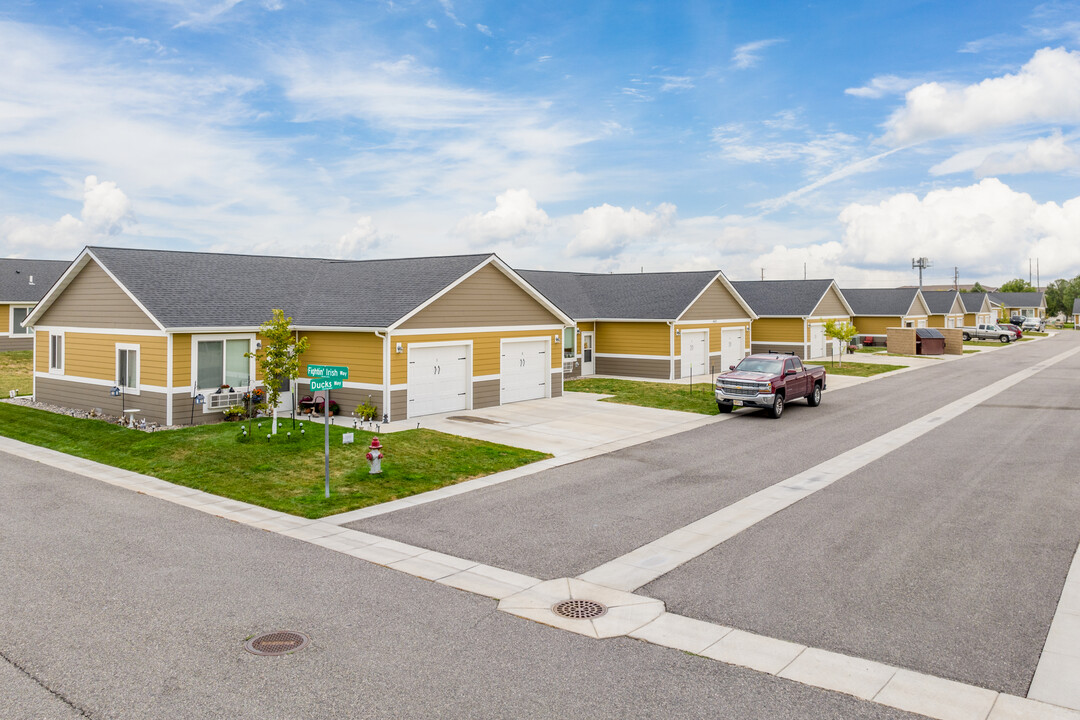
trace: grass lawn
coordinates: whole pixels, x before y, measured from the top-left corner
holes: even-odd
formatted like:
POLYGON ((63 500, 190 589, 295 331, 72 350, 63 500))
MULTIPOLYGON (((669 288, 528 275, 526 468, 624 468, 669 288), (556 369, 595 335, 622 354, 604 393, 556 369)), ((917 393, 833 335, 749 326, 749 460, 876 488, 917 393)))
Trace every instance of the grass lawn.
POLYGON ((974 346, 993 347, 998 347, 1009 344, 1011 343, 1002 343, 999 341, 990 341, 972 340, 963 342, 964 347, 974 346))
POLYGON ((880 353, 885 352, 886 348, 882 346, 864 346, 856 348, 856 353, 880 353))
POLYGON ((0 435, 166 480, 170 482, 303 517, 318 518, 419 493, 527 464, 550 456, 543 453, 449 435, 425 429, 409 430, 382 436, 384 457, 382 475, 370 476, 364 456, 373 433, 356 431, 354 445, 342 445, 343 428, 331 426, 331 498, 324 499, 323 425, 304 423, 304 439, 287 440, 283 432, 291 429, 291 421, 285 421, 279 435, 268 442, 253 424, 257 439, 240 442, 241 424, 226 423, 150 433, 127 429, 98 420, 85 420, 0 402, 0 435))
POLYGON ((846 362, 842 365, 830 362, 824 364, 827 374, 848 376, 867 377, 900 369, 907 367, 902 365, 893 365, 868 363, 846 362))
POLYGON ((980 350, 976 349, 965 349, 961 352, 963 352, 963 354, 971 354, 980 352, 980 350))
POLYGON ((1048 333, 1044 332, 1032 331, 1024 331, 1024 336, 1044 337, 1048 336, 1048 333))
POLYGON ((6 398, 10 389, 16 389, 20 395, 28 395, 32 393, 33 380, 32 371, 33 351, 28 350, 0 352, 0 394, 6 398))
POLYGON ((608 402, 712 415, 718 414, 712 383, 696 383, 692 386, 679 384, 617 379, 583 378, 568 380, 564 383, 564 390, 571 391, 607 394, 615 396, 604 400, 608 402))

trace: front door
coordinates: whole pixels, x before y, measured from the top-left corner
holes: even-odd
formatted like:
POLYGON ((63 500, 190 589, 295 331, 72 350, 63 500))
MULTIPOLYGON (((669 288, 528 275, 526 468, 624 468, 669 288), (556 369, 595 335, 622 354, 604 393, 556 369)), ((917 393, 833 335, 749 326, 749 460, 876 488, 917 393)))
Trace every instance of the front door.
POLYGON ((582 356, 581 375, 583 376, 595 374, 595 366, 593 340, 594 336, 594 332, 581 332, 582 352, 582 356))

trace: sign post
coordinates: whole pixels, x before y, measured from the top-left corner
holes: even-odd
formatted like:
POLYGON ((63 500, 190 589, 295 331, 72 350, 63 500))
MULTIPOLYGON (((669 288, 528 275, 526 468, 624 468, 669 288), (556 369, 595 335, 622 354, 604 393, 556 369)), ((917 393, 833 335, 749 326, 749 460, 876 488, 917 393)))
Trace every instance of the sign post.
POLYGON ((325 394, 324 399, 324 464, 325 498, 330 498, 329 462, 330 390, 343 388, 343 380, 348 378, 349 372, 348 367, 323 365, 308 365, 307 372, 308 377, 312 378, 309 385, 310 391, 315 392, 322 390, 325 394))

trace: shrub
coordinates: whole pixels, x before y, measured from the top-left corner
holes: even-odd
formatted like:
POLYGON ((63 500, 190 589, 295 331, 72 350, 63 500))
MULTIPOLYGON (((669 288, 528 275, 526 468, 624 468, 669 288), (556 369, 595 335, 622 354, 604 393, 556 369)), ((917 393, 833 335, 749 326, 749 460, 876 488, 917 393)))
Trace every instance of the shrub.
POLYGON ((377 413, 377 408, 369 402, 365 402, 357 407, 355 411, 356 417, 361 420, 367 421, 376 419, 377 413))

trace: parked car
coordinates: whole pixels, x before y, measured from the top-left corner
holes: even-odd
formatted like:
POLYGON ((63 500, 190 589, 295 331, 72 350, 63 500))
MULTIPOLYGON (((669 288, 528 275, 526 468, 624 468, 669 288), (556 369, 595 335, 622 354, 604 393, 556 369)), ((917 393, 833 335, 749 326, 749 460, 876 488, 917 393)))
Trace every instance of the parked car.
POLYGON ((1021 325, 1021 329, 1024 331, 1028 331, 1043 332, 1045 328, 1045 320, 1041 318, 1033 317, 1025 318, 1021 325))
POLYGON ((968 341, 973 339, 982 340, 998 340, 1003 343, 1008 343, 1016 340, 1016 333, 1000 326, 991 324, 980 324, 974 327, 965 327, 961 328, 963 341, 968 341))
POLYGON ((1014 315, 1016 314, 1010 316, 1009 321, 1005 324, 1011 324, 1019 326, 1023 326, 1022 325, 1025 319, 1025 317, 1021 315, 1014 315))
POLYGON ((816 407, 820 404, 822 392, 826 389, 826 372, 823 366, 803 366, 800 358, 792 354, 782 354, 771 352, 747 356, 739 363, 717 377, 715 388, 715 396, 720 413, 730 413, 737 403, 745 407, 756 407, 767 408, 772 418, 779 418, 788 402, 805 397, 809 406, 816 407))
POLYGON ((1023 334, 1020 326, 1015 324, 1007 323, 999 323, 999 327, 1014 332, 1017 340, 1023 337, 1023 334))

